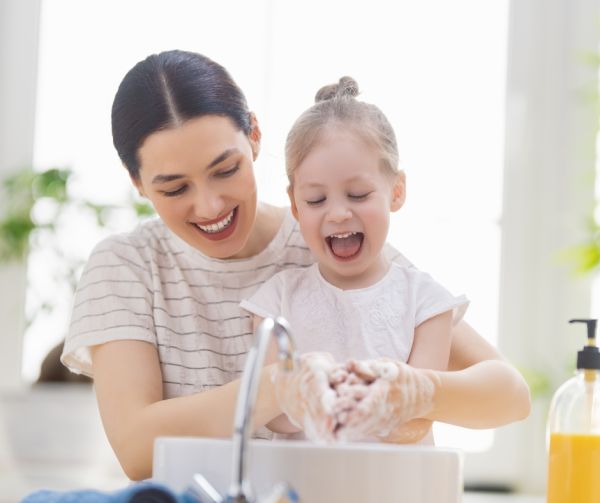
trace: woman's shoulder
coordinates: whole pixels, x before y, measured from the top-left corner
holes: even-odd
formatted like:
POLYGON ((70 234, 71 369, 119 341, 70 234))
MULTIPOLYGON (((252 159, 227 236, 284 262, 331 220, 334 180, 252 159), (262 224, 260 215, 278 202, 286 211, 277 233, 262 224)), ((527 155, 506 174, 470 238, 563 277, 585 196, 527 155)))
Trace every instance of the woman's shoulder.
POLYGON ((396 248, 388 242, 386 242, 383 249, 383 253, 388 260, 393 263, 403 267, 414 268, 415 266, 396 248))
POLYGON ((99 254, 107 253, 132 254, 138 256, 146 256, 154 252, 163 253, 170 248, 169 244, 170 238, 165 225, 158 217, 141 223, 134 229, 128 232, 117 233, 107 236, 96 244, 91 253, 92 257, 99 254))
POLYGON ((296 266, 305 266, 314 262, 312 255, 301 234, 298 223, 293 216, 289 207, 277 209, 281 216, 279 220, 279 226, 274 236, 264 251, 256 257, 260 261, 264 260, 271 261, 278 263, 281 268, 286 268, 296 266))
POLYGON ((114 271, 114 274, 120 274, 124 268, 132 272, 137 276, 149 278, 151 271, 155 269, 162 264, 172 264, 172 246, 166 228, 160 219, 153 219, 140 224, 130 232, 117 233, 107 236, 94 246, 85 265, 82 277, 90 275, 98 281, 102 279, 101 275, 114 271))

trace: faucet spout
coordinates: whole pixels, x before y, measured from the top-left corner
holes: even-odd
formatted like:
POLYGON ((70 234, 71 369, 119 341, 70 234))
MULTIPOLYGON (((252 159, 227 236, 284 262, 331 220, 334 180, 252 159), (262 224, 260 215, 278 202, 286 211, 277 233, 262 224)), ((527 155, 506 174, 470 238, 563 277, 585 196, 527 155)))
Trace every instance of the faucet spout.
POLYGON ((254 343, 248 354, 241 381, 236 406, 232 444, 233 454, 232 480, 225 502, 246 503, 256 501, 247 474, 247 463, 249 442, 252 432, 252 418, 259 385, 258 377, 262 368, 271 337, 275 337, 278 349, 278 358, 283 370, 290 371, 294 369, 296 358, 295 349, 289 325, 284 318, 265 318, 257 328, 254 343))

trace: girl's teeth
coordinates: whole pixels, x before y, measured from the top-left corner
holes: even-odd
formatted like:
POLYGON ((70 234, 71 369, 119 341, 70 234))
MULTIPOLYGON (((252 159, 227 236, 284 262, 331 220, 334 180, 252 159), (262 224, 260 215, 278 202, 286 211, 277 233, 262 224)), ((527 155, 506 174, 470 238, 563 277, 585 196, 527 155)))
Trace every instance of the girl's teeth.
POLYGON ((234 214, 234 209, 232 212, 222 220, 219 222, 205 226, 200 225, 196 224, 202 231, 209 233, 214 233, 219 232, 223 230, 230 225, 234 214))
POLYGON ((331 237, 343 239, 349 237, 349 236, 357 234, 357 232, 346 232, 348 233, 339 234, 335 234, 331 236, 331 237))

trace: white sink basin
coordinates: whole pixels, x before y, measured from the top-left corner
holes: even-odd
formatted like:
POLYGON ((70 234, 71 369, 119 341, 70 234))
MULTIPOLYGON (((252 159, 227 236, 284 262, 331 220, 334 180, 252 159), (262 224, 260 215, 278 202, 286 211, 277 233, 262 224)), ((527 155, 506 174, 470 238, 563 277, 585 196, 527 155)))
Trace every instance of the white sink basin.
MULTIPOLYGON (((367 502, 442 503, 459 503, 462 498, 462 454, 459 450, 426 446, 402 446, 368 443, 324 446, 302 441, 274 441, 254 440, 249 443, 249 475, 255 492, 259 495, 266 493, 277 482, 288 482, 299 494, 301 503, 363 503, 367 502)), ((231 482, 231 440, 185 437, 162 437, 155 441, 153 480, 165 483, 177 491, 185 490, 195 473, 200 473, 223 495, 231 482)))

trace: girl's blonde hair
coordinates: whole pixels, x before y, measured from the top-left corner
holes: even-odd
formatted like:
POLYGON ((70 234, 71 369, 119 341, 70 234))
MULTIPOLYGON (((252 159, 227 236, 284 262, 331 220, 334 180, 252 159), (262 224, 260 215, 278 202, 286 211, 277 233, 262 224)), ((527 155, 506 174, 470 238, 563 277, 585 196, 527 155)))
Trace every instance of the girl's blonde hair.
POLYGON ((349 130, 379 151, 381 166, 384 171, 392 175, 399 174, 398 161, 398 151, 394 130, 384 114, 377 106, 357 100, 356 97, 359 93, 358 85, 354 79, 346 76, 339 79, 338 83, 322 87, 315 96, 315 104, 304 112, 294 123, 287 137, 285 149, 286 163, 286 172, 291 186, 293 182, 293 173, 311 151, 321 140, 325 134, 333 129, 342 129, 349 130))

